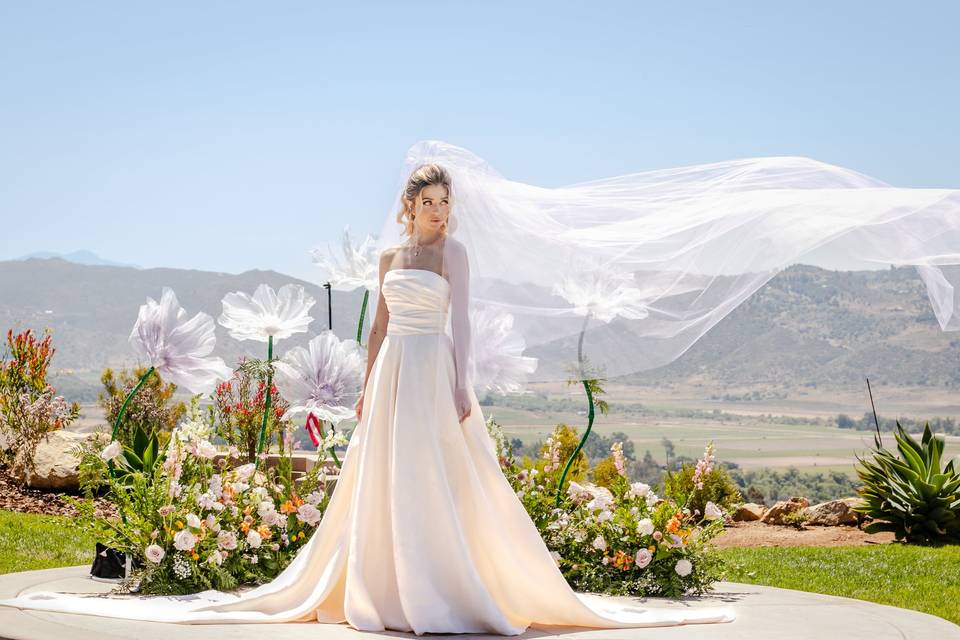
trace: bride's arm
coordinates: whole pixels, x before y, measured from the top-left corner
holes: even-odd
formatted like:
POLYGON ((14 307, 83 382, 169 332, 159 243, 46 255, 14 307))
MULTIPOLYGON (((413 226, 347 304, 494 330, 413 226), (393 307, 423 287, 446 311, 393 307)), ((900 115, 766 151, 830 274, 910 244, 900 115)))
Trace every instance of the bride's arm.
POLYGON ((388 251, 384 251, 380 256, 379 267, 379 289, 377 306, 374 319, 367 337, 367 350, 368 356, 365 376, 361 393, 356 405, 356 409, 358 420, 361 416, 363 399, 369 377, 385 336, 389 318, 389 312, 383 294, 383 279, 391 261, 388 251))
POLYGON ((450 242, 445 258, 451 289, 451 326, 454 349, 456 375, 455 392, 455 402, 461 422, 470 415, 471 405, 468 391, 469 385, 468 362, 472 337, 469 319, 469 264, 465 247, 460 242, 450 242))

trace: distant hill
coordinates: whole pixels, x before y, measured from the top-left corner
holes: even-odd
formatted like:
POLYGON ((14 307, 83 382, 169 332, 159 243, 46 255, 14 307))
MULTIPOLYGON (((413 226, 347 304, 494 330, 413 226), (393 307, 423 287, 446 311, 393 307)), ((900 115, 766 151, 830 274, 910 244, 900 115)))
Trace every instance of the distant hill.
MULTIPOLYGON (((813 387, 828 391, 833 385, 862 387, 864 374, 879 383, 947 387, 960 386, 960 336, 939 330, 923 285, 913 268, 872 271, 833 271, 797 264, 781 272, 718 324, 673 364, 618 381, 647 385, 700 382, 720 392, 777 397, 790 388, 813 387)), ((58 390, 73 399, 95 399, 101 369, 135 364, 127 339, 140 306, 148 295, 158 300, 163 286, 171 286, 189 315, 203 310, 215 318, 220 315, 222 296, 231 291, 253 291, 259 283, 266 283, 276 288, 290 282, 302 284, 317 300, 309 336, 297 336, 281 342, 280 354, 327 327, 326 289, 274 271, 254 270, 239 274, 177 269, 151 269, 77 264, 63 259, 34 259, 0 262, 0 329, 53 329, 58 390)), ((333 292, 333 325, 339 336, 355 336, 362 290, 347 293, 333 292)), ((263 357, 259 343, 235 341, 219 326, 216 353, 233 365, 243 353, 263 357)))
MULTIPOLYGON (((79 400, 93 400, 99 388, 99 376, 103 368, 131 366, 137 363, 127 340, 140 308, 148 296, 158 301, 165 285, 171 287, 189 316, 203 310, 216 320, 222 311, 221 298, 230 291, 245 291, 252 294, 258 284, 265 283, 277 288, 288 283, 301 283, 318 302, 311 311, 315 319, 310 328, 310 335, 301 334, 285 340, 279 345, 281 354, 292 346, 303 345, 316 333, 327 327, 326 288, 272 271, 253 270, 238 274, 193 270, 158 268, 149 269, 77 264, 58 258, 34 259, 0 262, 0 328, 4 335, 9 327, 19 331, 30 327, 38 332, 51 327, 56 351, 52 367, 60 371, 55 382, 59 392, 79 400)), ((359 289, 348 293, 333 291, 333 325, 340 335, 355 335, 362 293, 359 289)), ((216 353, 232 365, 244 354, 265 357, 265 345, 249 341, 237 342, 218 324, 216 353)))
POLYGON ((135 268, 141 268, 137 265, 122 263, 109 260, 103 258, 91 251, 87 250, 78 250, 66 254, 47 251, 34 252, 17 258, 19 260, 25 260, 33 258, 47 259, 52 258, 58 258, 78 264, 109 266, 119 266, 135 268))
POLYGON ((780 273, 714 327, 676 361, 667 366, 632 377, 631 382, 649 384, 697 381, 714 388, 751 387, 754 394, 783 395, 776 392, 801 387, 815 387, 827 391, 835 385, 863 387, 865 375, 880 384, 950 387, 960 386, 960 334, 940 330, 923 283, 913 267, 864 271, 832 271, 805 265, 794 265, 780 273))

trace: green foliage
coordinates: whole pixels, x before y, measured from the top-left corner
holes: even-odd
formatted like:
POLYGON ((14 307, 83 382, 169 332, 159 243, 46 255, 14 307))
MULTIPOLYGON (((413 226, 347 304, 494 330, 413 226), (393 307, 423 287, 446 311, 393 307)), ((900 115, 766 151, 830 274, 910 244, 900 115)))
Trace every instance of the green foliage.
POLYGON ((760 504, 772 504, 779 500, 786 500, 793 496, 805 496, 813 503, 817 503, 854 495, 860 484, 859 480, 841 471, 817 472, 802 472, 796 467, 790 467, 784 471, 766 468, 745 471, 740 469, 729 469, 730 475, 748 501, 760 504))
POLYGON ((688 498, 683 504, 702 519, 707 502, 712 502, 724 511, 729 511, 736 505, 743 502, 743 498, 736 484, 731 477, 727 469, 719 465, 714 465, 711 470, 703 475, 703 486, 699 490, 694 483, 695 465, 685 464, 677 471, 665 473, 663 478, 664 490, 664 495, 682 501, 683 496, 688 498))
POLYGON ((624 453, 611 444, 612 454, 590 469, 586 459, 578 460, 577 479, 568 475, 559 509, 554 507, 555 495, 564 460, 561 451, 572 452, 579 440, 576 430, 563 423, 557 426, 536 458, 525 456, 518 462, 500 427, 491 417, 487 421, 488 431, 494 442, 501 468, 570 585, 577 590, 622 595, 676 597, 685 593, 705 593, 723 574, 723 565, 709 541, 723 530, 723 518, 717 518, 702 525, 674 501, 660 498, 651 492, 647 484, 632 482, 618 471, 616 459, 624 453), (579 482, 588 475, 607 484, 579 482))
POLYGON ((0 457, 12 464, 16 476, 27 477, 34 469, 34 458, 37 446, 49 433, 63 428, 79 417, 79 405, 75 402, 69 405, 63 397, 55 395, 55 390, 46 380, 48 369, 55 351, 52 345, 52 336, 48 333, 39 341, 29 329, 16 335, 10 329, 7 333, 7 353, 0 361, 0 435, 4 436, 13 454, 9 460, 4 452, 0 450, 0 457))
POLYGON ((920 444, 898 423, 895 437, 899 455, 883 447, 878 434, 874 436, 875 446, 871 461, 857 456, 860 464, 856 471, 865 485, 859 492, 865 502, 854 509, 872 517, 874 521, 865 527, 865 531, 872 533, 883 531, 893 532, 897 540, 919 543, 946 542, 960 542, 960 477, 951 461, 942 469, 941 464, 944 440, 934 436, 927 423, 920 444))
MULTIPOLYGON (((117 439, 125 446, 131 446, 138 428, 149 435, 159 432, 168 432, 173 429, 187 410, 186 403, 173 401, 176 384, 164 383, 158 374, 149 376, 128 404, 117 433, 117 439)), ((98 397, 99 404, 103 410, 108 424, 113 425, 127 396, 147 371, 148 367, 139 367, 131 371, 126 369, 116 372, 108 367, 101 375, 101 382, 104 388, 98 397)))

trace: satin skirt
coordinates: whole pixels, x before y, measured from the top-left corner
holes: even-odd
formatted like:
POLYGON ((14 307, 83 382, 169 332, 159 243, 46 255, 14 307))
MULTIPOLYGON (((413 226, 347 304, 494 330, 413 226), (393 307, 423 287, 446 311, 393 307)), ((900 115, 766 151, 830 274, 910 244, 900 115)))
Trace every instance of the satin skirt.
POLYGON ((417 633, 479 633, 517 635, 531 626, 608 628, 649 627, 733 621, 734 613, 731 607, 672 609, 621 603, 573 591, 563 577, 538 532, 500 468, 477 398, 471 390, 472 414, 460 424, 453 401, 455 378, 452 342, 446 333, 391 335, 387 333, 371 372, 360 420, 349 441, 338 481, 320 525, 295 559, 277 578, 240 596, 209 590, 188 596, 103 597, 39 592, 0 602, 2 606, 162 622, 223 624, 300 622, 345 623, 361 631, 399 630, 417 633))

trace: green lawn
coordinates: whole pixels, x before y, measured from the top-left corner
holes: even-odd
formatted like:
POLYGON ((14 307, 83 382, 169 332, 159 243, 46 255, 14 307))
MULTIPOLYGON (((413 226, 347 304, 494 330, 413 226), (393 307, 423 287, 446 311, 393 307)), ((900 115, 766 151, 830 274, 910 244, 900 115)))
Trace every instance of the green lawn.
POLYGON ((94 556, 95 542, 91 537, 74 525, 71 518, 0 511, 0 574, 83 564, 91 564, 94 556))
POLYGON ((833 547, 765 547, 720 549, 722 557, 729 562, 728 581, 779 587, 853 598, 912 609, 935 615, 960 624, 960 545, 937 547, 924 547, 908 545, 864 545, 833 547))
MULTIPOLYGON (((960 624, 960 546, 930 547, 889 545, 838 547, 769 547, 720 549, 719 553, 728 561, 730 581, 773 586, 847 597, 919 610, 960 624)), ((0 574, 14 572, 91 563, 95 540, 75 527, 69 518, 16 513, 0 511, 0 574)))

